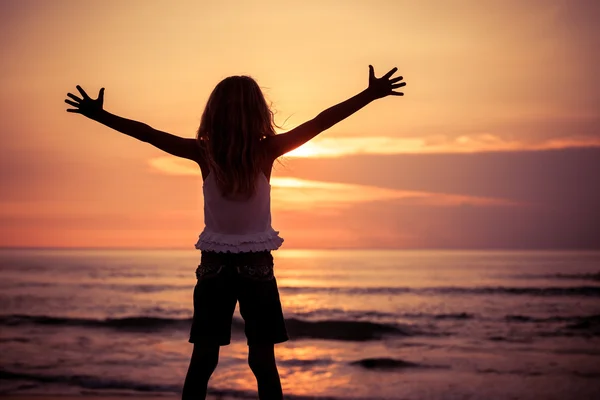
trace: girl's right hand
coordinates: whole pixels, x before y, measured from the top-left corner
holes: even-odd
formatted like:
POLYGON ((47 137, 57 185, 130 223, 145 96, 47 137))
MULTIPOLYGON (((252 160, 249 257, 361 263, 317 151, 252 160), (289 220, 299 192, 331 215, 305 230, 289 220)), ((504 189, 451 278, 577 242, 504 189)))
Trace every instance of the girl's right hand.
POLYGON ((406 82, 396 83, 403 80, 402 76, 391 79, 391 77, 398 69, 395 67, 383 76, 380 78, 376 78, 374 74, 374 70, 372 65, 369 65, 369 83, 368 90, 372 95, 376 99, 385 97, 389 95, 401 96, 405 93, 393 91, 396 89, 405 86, 406 82))
POLYGON ((85 91, 78 85, 76 87, 83 98, 79 98, 79 97, 71 93, 67 93, 67 96, 74 100, 65 99, 66 103, 76 108, 74 109, 67 109, 66 112, 79 113, 87 117, 92 119, 98 115, 103 110, 104 88, 101 88, 97 99, 91 99, 85 91))

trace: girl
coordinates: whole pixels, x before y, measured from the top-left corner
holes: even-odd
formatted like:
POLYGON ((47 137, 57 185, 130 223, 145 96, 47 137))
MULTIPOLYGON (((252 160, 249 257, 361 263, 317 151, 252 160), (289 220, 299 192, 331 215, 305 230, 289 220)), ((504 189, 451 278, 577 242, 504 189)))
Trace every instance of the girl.
POLYGON ((68 92, 65 102, 74 107, 67 112, 78 113, 118 131, 148 143, 171 154, 198 162, 203 179, 205 227, 194 246, 201 251, 201 260, 196 272, 197 281, 193 294, 194 312, 189 342, 194 344, 189 367, 183 388, 182 399, 205 399, 209 379, 217 365, 220 346, 230 344, 232 316, 238 300, 249 348, 248 363, 257 380, 259 399, 264 400, 282 399, 282 390, 274 354, 274 344, 288 341, 276 280, 273 274, 273 258, 270 252, 279 248, 283 240, 271 225, 270 198, 270 180, 272 165, 277 158, 301 145, 375 100, 390 95, 403 96, 394 89, 405 86, 401 76, 393 78, 395 67, 379 79, 375 77, 373 67, 369 66, 368 88, 349 99, 324 111, 313 119, 284 134, 275 134, 273 116, 257 83, 249 76, 231 76, 221 81, 212 92, 205 107, 195 139, 178 137, 152 128, 146 124, 116 116, 103 109, 104 88, 100 89, 98 99, 91 99, 81 87, 77 86, 81 98, 68 92))

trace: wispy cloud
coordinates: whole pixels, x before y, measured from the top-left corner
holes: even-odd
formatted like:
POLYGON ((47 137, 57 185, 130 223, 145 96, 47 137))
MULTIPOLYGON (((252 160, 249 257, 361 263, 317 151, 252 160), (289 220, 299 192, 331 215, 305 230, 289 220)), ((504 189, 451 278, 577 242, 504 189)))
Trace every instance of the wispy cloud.
POLYGON ((575 147, 600 147, 600 137, 567 137, 548 139, 536 142, 528 142, 521 140, 509 140, 493 134, 486 133, 475 135, 464 135, 453 138, 449 138, 443 135, 420 138, 378 137, 318 137, 285 155, 291 157, 311 157, 328 158, 359 154, 454 153, 494 152, 501 151, 548 150, 575 147))
MULTIPOLYGON (((447 207, 468 205, 475 206, 514 206, 518 203, 503 199, 419 191, 413 191, 399 190, 366 185, 309 180, 290 177, 272 177, 271 181, 273 206, 278 209, 294 210, 342 208, 361 203, 396 200, 398 205, 411 205, 418 204, 422 205, 447 207)), ((197 166, 185 160, 167 156, 154 158, 149 161, 151 166, 163 173, 174 175, 191 175, 200 176, 200 172, 197 166)))
POLYGON ((290 209, 343 208, 354 204, 395 200, 397 205, 417 204, 440 207, 447 207, 468 205, 475 206, 512 206, 517 204, 508 200, 449 194, 418 191, 410 191, 382 188, 373 186, 308 180, 287 177, 283 178, 273 177, 271 181, 273 205, 279 209, 290 209))

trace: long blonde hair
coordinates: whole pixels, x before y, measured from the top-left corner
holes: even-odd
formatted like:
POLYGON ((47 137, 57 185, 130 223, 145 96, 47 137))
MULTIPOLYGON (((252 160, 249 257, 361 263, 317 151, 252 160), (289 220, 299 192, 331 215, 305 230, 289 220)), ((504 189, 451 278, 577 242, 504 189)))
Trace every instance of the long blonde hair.
POLYGON ((210 95, 202 115, 200 124, 196 137, 203 156, 215 178, 218 186, 224 196, 244 195, 249 198, 255 191, 256 179, 267 156, 266 150, 261 142, 264 138, 275 135, 273 113, 268 105, 260 88, 254 79, 248 76, 230 76, 218 83, 210 95))

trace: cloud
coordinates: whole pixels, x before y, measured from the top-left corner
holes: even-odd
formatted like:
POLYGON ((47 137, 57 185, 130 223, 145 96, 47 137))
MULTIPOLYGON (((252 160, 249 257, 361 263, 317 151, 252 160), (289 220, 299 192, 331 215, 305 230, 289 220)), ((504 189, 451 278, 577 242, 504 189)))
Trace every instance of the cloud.
MULTIPOLYGON (((398 204, 417 204, 440 207, 451 207, 468 205, 475 206, 514 206, 518 203, 502 199, 420 191, 411 191, 377 187, 372 185, 328 182, 290 177, 277 177, 273 176, 270 181, 272 189, 272 203, 274 208, 285 210, 331 209, 340 210, 353 204, 374 202, 388 200, 396 200, 398 204)), ((190 175, 201 176, 200 170, 193 163, 174 157, 166 156, 154 158, 149 161, 150 165, 158 171, 168 174, 177 175, 190 175)))
POLYGON ((576 137, 578 136, 547 139, 535 142, 529 142, 521 140, 509 140, 493 134, 486 133, 475 135, 462 135, 452 138, 442 135, 415 138, 387 137, 376 136, 372 137, 318 137, 285 155, 289 157, 302 158, 306 157, 321 158, 328 158, 359 154, 419 154, 442 153, 465 153, 511 151, 527 151, 557 149, 576 147, 600 147, 600 137, 586 136, 576 137))
POLYGON ((600 186, 598 176, 600 169, 600 149, 594 148, 578 149, 569 149, 538 151, 456 154, 357 155, 335 158, 298 158, 288 160, 285 166, 286 174, 302 179, 367 185, 399 190, 450 193, 470 196, 499 198, 521 202, 552 206, 557 209, 570 208, 587 209, 600 203, 600 186))
MULTIPOLYGON (((356 155, 332 158, 291 158, 281 166, 277 164, 272 177, 273 225, 286 238, 286 248, 452 248, 600 248, 600 179, 600 149, 589 148, 518 152, 384 155, 356 155)), ((32 158, 23 160, 24 171, 13 168, 19 182, 30 185, 34 178, 48 183, 36 197, 24 192, 5 191, 0 198, 0 241, 3 245, 58 246, 125 246, 190 248, 202 227, 201 173, 194 162, 168 156, 155 158, 145 165, 136 160, 80 166, 69 173, 69 166, 32 158)), ((7 172, 6 179, 15 177, 7 172)))
POLYGON ((286 177, 273 177, 271 181, 273 207, 279 209, 297 209, 301 210, 327 208, 338 210, 346 208, 353 204, 378 202, 388 200, 396 200, 397 205, 419 204, 435 207, 452 207, 468 205, 475 206, 513 206, 517 203, 499 199, 417 191, 396 190, 373 186, 308 180, 286 177))

